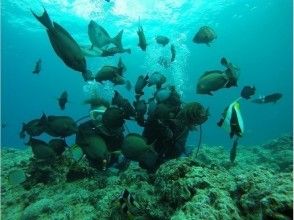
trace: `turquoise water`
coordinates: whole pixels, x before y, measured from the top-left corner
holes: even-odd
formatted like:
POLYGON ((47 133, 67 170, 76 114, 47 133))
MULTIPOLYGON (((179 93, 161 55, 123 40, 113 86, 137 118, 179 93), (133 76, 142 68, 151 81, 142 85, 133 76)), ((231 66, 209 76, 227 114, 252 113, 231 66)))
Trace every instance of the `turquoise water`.
MULTIPOLYGON (((293 57, 292 53, 293 47, 292 1, 260 0, 237 1, 215 0, 210 1, 172 0, 159 1, 151 0, 112 0, 108 3, 102 0, 50 0, 37 2, 28 0, 20 1, 2 1, 1 66, 1 121, 7 125, 1 131, 1 146, 24 146, 24 140, 18 138, 22 123, 38 117, 44 112, 48 115, 67 115, 77 119, 88 114, 89 107, 82 104, 85 97, 83 90, 85 83, 80 74, 68 68, 55 54, 43 26, 32 16, 30 9, 42 13, 42 5, 46 8, 51 18, 67 29, 80 44, 90 44, 87 33, 87 26, 91 18, 107 29, 112 37, 124 28, 123 41, 124 47, 133 49, 131 55, 124 54, 106 58, 87 58, 88 68, 95 73, 105 64, 116 64, 121 56, 127 67, 126 76, 134 85, 139 74, 160 70, 167 76, 169 83, 176 85, 182 96, 184 102, 197 101, 210 109, 211 116, 203 126, 203 142, 208 144, 231 145, 228 134, 216 125, 225 107, 238 97, 243 85, 256 85, 256 96, 279 92, 284 96, 276 104, 256 105, 247 101, 240 102, 245 125, 245 132, 241 144, 257 144, 285 133, 293 133, 293 101, 292 88, 293 84, 292 63, 293 57), (200 95, 195 92, 197 79, 204 71, 224 68, 219 64, 220 57, 226 57, 241 69, 241 74, 238 87, 216 91, 214 96, 200 95), (170 52, 156 44, 154 37, 158 35, 167 35, 175 45, 177 52, 176 60, 169 69, 164 69, 156 63, 158 58, 170 52), (211 26, 216 32, 218 37, 210 47, 193 43, 192 39, 199 28, 204 25, 211 26), (138 46, 137 29, 139 16, 149 45, 144 53, 138 46), (64 112, 59 109, 56 99, 64 90, 68 90, 70 102, 64 112), (40 75, 31 74, 35 63, 40 57, 43 61, 40 75)), ((130 131, 139 133, 143 130, 133 123, 128 121, 127 125, 130 131)), ((132 101, 134 96, 123 87, 117 87, 118 90, 132 101)), ((187 144, 195 144, 199 135, 192 131, 187 144)), ((149 89, 146 94, 152 94, 153 90, 149 89)), ((74 141, 70 137, 68 142, 74 141)))

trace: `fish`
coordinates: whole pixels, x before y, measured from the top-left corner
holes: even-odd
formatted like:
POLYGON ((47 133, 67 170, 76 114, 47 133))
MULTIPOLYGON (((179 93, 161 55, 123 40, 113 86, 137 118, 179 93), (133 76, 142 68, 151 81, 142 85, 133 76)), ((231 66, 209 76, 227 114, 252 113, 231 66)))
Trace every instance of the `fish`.
POLYGON ((41 70, 42 62, 42 60, 40 59, 38 59, 35 65, 35 67, 33 71, 31 72, 34 74, 39 74, 41 70))
POLYGON ((239 138, 236 138, 233 143, 233 145, 230 151, 230 159, 231 163, 234 163, 237 153, 238 139, 239 138))
POLYGON ((53 160, 55 159, 56 155, 55 151, 45 142, 41 140, 37 139, 31 137, 29 141, 26 145, 27 145, 31 146, 32 150, 33 153, 36 159, 48 161, 53 160))
POLYGON ((137 113, 137 114, 141 115, 145 115, 145 114, 147 111, 147 102, 146 104, 145 100, 137 100, 133 102, 133 105, 137 113))
POLYGON ((207 26, 202 26, 195 35, 193 39, 193 42, 199 44, 207 44, 205 45, 210 46, 210 43, 217 38, 217 36, 215 32, 212 28, 207 26))
POLYGON ((123 98, 121 94, 117 91, 115 89, 115 93, 113 98, 112 99, 112 105, 115 105, 123 110, 125 115, 125 118, 128 119, 131 117, 135 117, 136 113, 136 111, 135 109, 130 103, 127 99, 123 98))
POLYGON ((171 87, 164 87, 166 88, 161 88, 156 91, 154 95, 155 99, 156 99, 157 103, 160 103, 165 101, 171 96, 172 92, 170 88, 171 87))
POLYGON ((144 32, 142 27, 140 23, 140 17, 139 19, 139 24, 137 33, 139 38, 139 41, 138 46, 144 51, 146 51, 147 45, 147 44, 144 32))
POLYGON ((101 136, 97 135, 90 135, 85 137, 82 141, 77 143, 83 150, 87 158, 97 169, 106 170, 107 166, 107 162, 108 163, 110 158, 110 154, 107 148, 107 146, 104 140, 101 136))
POLYGON ((140 75, 137 79, 135 86, 135 92, 137 96, 138 94, 138 97, 142 96, 144 94, 143 90, 148 83, 148 82, 149 77, 147 73, 144 77, 144 75, 140 75))
POLYGON ((222 117, 217 124, 219 127, 223 127, 225 130, 229 131, 229 134, 230 138, 233 138, 234 134, 235 135, 241 138, 244 132, 244 124, 240 109, 240 105, 238 101, 241 98, 239 98, 228 106, 224 111, 222 115, 222 117))
POLYGON ((125 138, 122 145, 122 152, 125 157, 131 160, 139 162, 142 161, 144 161, 142 157, 143 157, 144 154, 149 152, 152 153, 148 156, 155 158, 158 156, 156 152, 153 148, 153 145, 149 145, 147 144, 145 139, 140 135, 135 133, 129 133, 125 138))
POLYGON ((232 64, 233 63, 228 62, 226 58, 222 57, 221 60, 221 64, 227 68, 224 72, 228 78, 229 81, 228 82, 226 85, 226 88, 229 88, 233 86, 238 86, 237 83, 239 76, 239 72, 238 74, 239 68, 232 64))
POLYGON ((55 22, 52 22, 45 8, 43 14, 40 16, 36 15, 31 9, 31 11, 34 17, 42 24, 47 28, 47 33, 52 46, 55 52, 63 61, 68 67, 76 71, 81 72, 83 77, 85 81, 91 80, 93 79, 92 74, 87 68, 87 63, 82 51, 77 43, 74 39, 62 26, 55 22))
POLYGON ((16 170, 11 170, 8 174, 8 182, 12 185, 18 185, 26 181, 27 177, 23 169, 14 169, 16 170))
POLYGON ((68 116, 56 116, 50 115, 52 116, 46 116, 44 120, 44 122, 46 125, 45 133, 53 137, 59 137, 64 138, 68 136, 70 136, 74 134, 78 131, 76 122, 70 117, 68 116))
POLYGON ((169 42, 170 41, 168 37, 159 35, 155 38, 157 43, 163 45, 161 46, 166 46, 169 42))
POLYGON ((260 97, 260 98, 252 100, 253 103, 262 104, 271 103, 275 103, 280 99, 281 99, 283 95, 280 93, 274 93, 269 95, 263 96, 260 97))
POLYGON ((226 85, 229 81, 229 79, 227 75, 222 71, 216 70, 211 70, 213 71, 208 71, 203 74, 203 76, 202 74, 198 80, 196 87, 196 92, 199 94, 204 94, 213 95, 212 92, 226 87, 226 85))
POLYGON ((122 127, 125 122, 125 116, 126 118, 124 111, 116 107, 110 107, 108 108, 107 108, 102 117, 102 122, 105 127, 110 130, 114 130, 122 127))
POLYGON ((193 127, 201 125, 208 120, 209 114, 209 109, 204 107, 203 105, 197 102, 191 102, 184 105, 184 106, 179 112, 176 116, 176 120, 182 124, 186 126, 190 129, 194 128, 193 127))
POLYGON ((252 95, 256 94, 255 93, 255 89, 256 90, 255 86, 244 86, 241 92, 241 94, 240 94, 242 98, 246 99, 250 99, 252 95))
POLYGON ((126 189, 125 188, 118 199, 119 205, 122 213, 129 217, 128 218, 128 219, 132 219, 133 217, 133 213, 131 211, 132 207, 139 208, 140 208, 140 206, 130 192, 126 189))
POLYGON ((129 49, 120 48, 118 47, 110 47, 112 48, 102 49, 102 52, 101 57, 113 56, 118 53, 125 53, 125 52, 129 54, 131 54, 131 49, 127 48, 129 49))
POLYGON ((176 57, 176 52, 174 44, 171 44, 171 48, 170 46, 171 52, 171 56, 172 54, 171 58, 171 62, 175 62, 174 61, 176 57))
POLYGON ((60 139, 51 139, 48 144, 51 149, 53 149, 56 154, 57 155, 61 155, 65 150, 67 146, 68 148, 68 146, 65 141, 66 140, 60 139))
POLYGON ((149 77, 147 86, 149 87, 153 85, 156 85, 157 89, 160 89, 163 83, 164 84, 166 81, 166 77, 162 74, 161 73, 156 71, 157 72, 152 73, 149 77))
POLYGON ((92 44, 92 49, 95 47, 102 49, 104 47, 112 43, 113 44, 117 47, 119 48, 123 48, 121 41, 122 40, 123 30, 122 30, 113 38, 111 38, 107 32, 102 26, 98 25, 95 21, 91 20, 88 26, 88 35, 90 40, 92 44))
POLYGON ((121 84, 126 84, 126 80, 123 78, 123 74, 126 70, 126 68, 121 59, 120 57, 117 67, 113 66, 103 66, 97 73, 95 77, 95 80, 98 82, 102 82, 108 80, 112 82, 116 85, 121 84))
POLYGON ((66 91, 62 92, 62 93, 58 99, 58 103, 61 110, 64 110, 65 108, 65 106, 68 101, 68 95, 67 91, 66 91))
POLYGON ((43 123, 46 116, 44 113, 40 119, 34 119, 30 121, 27 123, 23 123, 22 128, 20 132, 20 138, 25 138, 25 134, 27 133, 30 137, 38 136, 45 132, 46 126, 47 125, 43 123))

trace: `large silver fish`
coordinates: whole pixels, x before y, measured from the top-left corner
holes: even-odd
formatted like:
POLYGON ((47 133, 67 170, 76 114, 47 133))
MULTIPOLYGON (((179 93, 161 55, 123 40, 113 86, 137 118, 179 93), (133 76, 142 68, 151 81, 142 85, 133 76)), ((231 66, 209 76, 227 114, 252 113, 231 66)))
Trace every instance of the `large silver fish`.
POLYGON ((92 44, 92 48, 95 47, 97 47, 101 49, 105 46, 111 44, 111 43, 115 45, 115 46, 119 48, 123 48, 121 41, 123 32, 123 30, 122 30, 113 38, 111 38, 107 32, 102 26, 98 25, 95 21, 91 20, 88 26, 88 35, 90 40, 92 44))
POLYGON ((47 33, 52 46, 57 55, 61 58, 66 65, 74 70, 81 72, 83 75, 84 80, 91 80, 92 76, 91 72, 87 70, 87 66, 85 58, 78 44, 73 38, 62 26, 55 22, 52 23, 48 14, 45 8, 43 14, 40 16, 37 15, 31 10, 32 13, 37 20, 47 28, 47 33))

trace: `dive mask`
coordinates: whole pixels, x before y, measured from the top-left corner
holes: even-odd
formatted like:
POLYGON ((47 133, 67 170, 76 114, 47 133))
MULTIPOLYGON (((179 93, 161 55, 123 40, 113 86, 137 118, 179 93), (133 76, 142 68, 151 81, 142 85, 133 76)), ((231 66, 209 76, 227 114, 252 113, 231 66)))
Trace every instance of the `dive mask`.
POLYGON ((98 106, 100 107, 91 110, 89 114, 90 118, 95 122, 100 122, 102 121, 102 117, 105 111, 106 111, 106 107, 104 106, 98 106))

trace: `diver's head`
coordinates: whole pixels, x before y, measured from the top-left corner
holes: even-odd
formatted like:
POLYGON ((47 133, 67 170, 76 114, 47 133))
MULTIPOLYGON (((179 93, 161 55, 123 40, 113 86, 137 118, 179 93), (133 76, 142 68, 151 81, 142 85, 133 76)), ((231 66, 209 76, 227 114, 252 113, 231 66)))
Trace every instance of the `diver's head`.
POLYGON ((92 121, 96 124, 97 124, 102 122, 102 117, 107 108, 103 105, 101 105, 97 107, 90 110, 89 115, 92 121))

